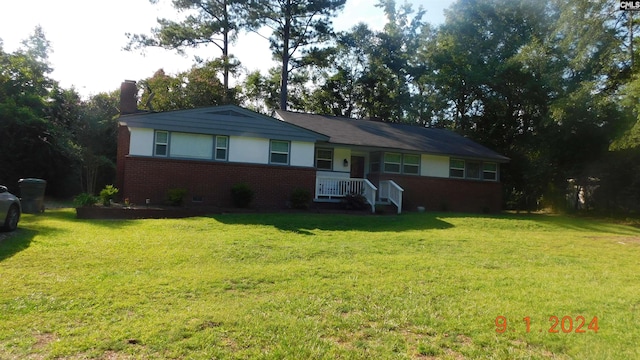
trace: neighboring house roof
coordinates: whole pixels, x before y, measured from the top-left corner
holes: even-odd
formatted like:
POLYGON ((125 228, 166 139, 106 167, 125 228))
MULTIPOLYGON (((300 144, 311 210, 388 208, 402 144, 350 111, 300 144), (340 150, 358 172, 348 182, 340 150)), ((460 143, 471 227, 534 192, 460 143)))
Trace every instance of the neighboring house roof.
POLYGON ((152 112, 123 115, 119 118, 120 123, 132 128, 146 128, 169 131, 204 134, 256 137, 280 140, 309 141, 309 142, 328 141, 328 137, 308 129, 302 128, 294 124, 283 122, 271 117, 267 116, 233 105, 221 106, 162 112, 152 112))
POLYGON ((502 155, 467 138, 448 130, 422 127, 414 125, 382 122, 369 120, 358 120, 349 118, 301 113, 277 110, 277 114, 283 121, 329 136, 329 143, 402 150, 433 154, 451 155, 460 157, 492 160, 498 162, 508 162, 509 158, 502 155))

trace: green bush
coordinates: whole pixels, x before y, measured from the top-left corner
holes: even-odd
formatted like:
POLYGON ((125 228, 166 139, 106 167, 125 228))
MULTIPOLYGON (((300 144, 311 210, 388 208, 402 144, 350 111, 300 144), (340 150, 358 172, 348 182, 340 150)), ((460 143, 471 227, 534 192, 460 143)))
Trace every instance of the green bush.
POLYGON ((253 200, 255 195, 253 191, 248 184, 244 183, 239 183, 234 185, 231 189, 232 200, 235 207, 242 208, 247 208, 253 200))
POLYGON ((370 207, 366 199, 363 195, 359 194, 352 193, 347 195, 343 198, 342 203, 345 209, 350 210, 364 210, 370 207))
POLYGON ((309 208, 309 204, 311 200, 311 195, 309 191, 305 189, 300 188, 296 188, 292 193, 290 199, 292 207, 296 209, 300 209, 304 210, 309 208))
POLYGON ((170 205, 175 206, 180 206, 183 204, 184 198, 187 194, 187 190, 183 188, 176 188, 172 189, 167 190, 167 198, 170 205))
POLYGON ((99 195, 103 205, 106 206, 110 206, 111 204, 111 200, 118 194, 119 190, 120 189, 116 188, 112 185, 106 185, 104 189, 101 190, 99 195))
POLYGON ((98 197, 88 193, 81 193, 74 198, 73 202, 75 207, 82 207, 91 206, 95 205, 98 201, 98 197))

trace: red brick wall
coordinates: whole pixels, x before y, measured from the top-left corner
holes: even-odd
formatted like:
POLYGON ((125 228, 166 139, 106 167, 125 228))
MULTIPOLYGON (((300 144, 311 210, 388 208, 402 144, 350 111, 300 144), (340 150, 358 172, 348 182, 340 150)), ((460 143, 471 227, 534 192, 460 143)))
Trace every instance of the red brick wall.
POLYGON ((204 202, 200 205, 223 207, 232 207, 230 188, 234 185, 241 182, 247 182, 256 194, 251 207, 263 209, 281 209, 286 208, 292 191, 296 188, 305 188, 313 195, 315 184, 315 169, 309 168, 215 162, 165 159, 140 157, 125 157, 124 162, 124 172, 125 176, 121 192, 123 198, 128 198, 134 204, 144 204, 146 199, 150 199, 152 204, 161 204, 165 202, 167 195, 167 190, 174 188, 185 188, 188 192, 185 204, 192 205, 191 199, 195 196, 203 196, 204 202))
POLYGON ((130 133, 127 126, 120 125, 118 129, 118 140, 117 153, 116 176, 116 187, 119 189, 123 189, 124 185, 125 173, 125 157, 129 154, 130 142, 130 133))
POLYGON ((429 211, 439 211, 482 212, 494 212, 502 210, 502 185, 498 182, 464 180, 443 178, 388 174, 370 174, 369 179, 377 186, 379 180, 392 180, 404 189, 403 198, 403 209, 414 212, 418 206, 423 206, 429 211))

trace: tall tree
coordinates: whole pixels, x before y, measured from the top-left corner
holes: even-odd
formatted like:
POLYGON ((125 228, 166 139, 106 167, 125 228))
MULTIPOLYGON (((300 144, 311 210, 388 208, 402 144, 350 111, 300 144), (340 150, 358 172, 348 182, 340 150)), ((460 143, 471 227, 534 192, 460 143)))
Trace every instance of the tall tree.
POLYGON ((229 102, 224 100, 225 94, 231 94, 234 102, 237 89, 230 89, 226 91, 216 76, 224 65, 219 61, 214 61, 202 63, 194 66, 189 70, 173 76, 166 74, 161 68, 152 77, 142 80, 139 84, 143 91, 140 102, 149 110, 158 111, 166 111, 224 104, 229 102))
POLYGON ((106 93, 100 93, 92 96, 80 105, 80 121, 75 131, 76 135, 76 141, 80 150, 81 166, 80 173, 82 191, 93 194, 102 186, 113 183, 113 178, 115 174, 115 168, 117 149, 118 108, 119 104, 119 90, 106 93))
POLYGON ((338 34, 335 47, 333 51, 328 58, 329 67, 316 67, 315 72, 311 77, 316 88, 305 93, 303 99, 303 109, 310 112, 349 117, 361 117, 366 115, 362 106, 364 100, 365 86, 361 80, 368 69, 370 50, 375 34, 366 24, 360 23, 349 31, 338 34))
MULTIPOLYGON (((258 71, 248 74, 242 86, 244 90, 243 96, 246 106, 258 112, 273 116, 278 108, 280 84, 281 85, 279 68, 275 67, 270 69, 267 75, 263 75, 258 71)), ((293 109, 304 109, 305 96, 308 91, 309 78, 307 74, 303 72, 297 72, 291 75, 288 88, 289 98, 289 103, 293 109)))
MULTIPOLYGON (((161 47, 167 49, 174 49, 181 53, 187 48, 196 48, 202 45, 213 45, 221 51, 221 56, 223 72, 223 83, 225 91, 224 102, 232 101, 229 91, 229 79, 231 71, 238 65, 229 54, 229 46, 237 37, 238 31, 243 27, 240 17, 240 6, 246 2, 242 0, 172 0, 173 7, 179 12, 187 12, 186 17, 180 22, 168 19, 158 19, 159 27, 152 29, 152 35, 128 33, 129 42, 125 49, 129 50, 152 46, 161 47)), ((150 0, 151 3, 156 3, 160 0, 150 0)))
POLYGON ((501 152, 512 158, 512 162, 504 168, 503 177, 510 194, 516 194, 534 204, 546 186, 554 171, 554 164, 549 164, 551 154, 543 143, 546 137, 550 104, 559 89, 555 88, 546 74, 552 72, 556 77, 557 71, 553 60, 558 58, 547 46, 546 40, 551 32, 553 19, 547 10, 545 1, 468 0, 459 2, 446 12, 446 20, 434 38, 435 45, 421 49, 421 57, 429 70, 423 80, 431 80, 440 93, 436 106, 445 107, 437 111, 445 115, 444 122, 451 124, 453 129, 501 152))
POLYGON ((631 88, 625 85, 633 72, 629 52, 630 29, 624 14, 611 10, 617 8, 617 2, 610 0, 570 2, 556 0, 524 1, 489 0, 461 0, 447 12, 446 22, 438 31, 434 44, 420 52, 428 70, 424 80, 430 79, 448 103, 443 110, 454 129, 506 154, 513 159, 504 169, 503 178, 510 193, 535 204, 546 188, 565 189, 567 178, 589 178, 584 175, 589 163, 605 153, 613 138, 628 124, 626 110, 620 101, 625 95, 621 90, 631 88))
POLYGON ((247 75, 242 85, 244 105, 254 111, 265 114, 272 115, 277 108, 279 99, 278 94, 280 81, 279 77, 281 72, 276 68, 271 68, 267 76, 262 75, 259 70, 252 72, 247 75))
POLYGON ((377 33, 374 41, 369 48, 369 54, 368 69, 361 80, 364 84, 365 94, 363 106, 366 110, 368 116, 381 118, 386 121, 401 122, 407 120, 406 116, 411 103, 412 67, 415 63, 416 52, 419 46, 420 37, 424 24, 422 20, 425 10, 420 6, 415 14, 411 4, 407 2, 398 7, 395 0, 380 0, 376 6, 382 8, 387 18, 383 31, 377 33))
POLYGON ((76 97, 73 91, 61 91, 56 82, 50 76, 51 69, 48 58, 51 48, 42 28, 37 26, 34 33, 22 43, 22 47, 12 54, 4 53, 0 48, 0 133, 2 137, 0 144, 0 182, 12 187, 17 184, 18 179, 28 177, 39 177, 47 180, 50 193, 59 193, 63 190, 66 177, 77 160, 72 135, 66 130, 74 121, 74 107, 76 97), (66 100, 70 100, 68 104, 62 105, 66 100))
POLYGON ((288 106, 288 84, 291 72, 324 57, 317 55, 322 52, 321 45, 332 36, 332 26, 331 17, 344 7, 346 0, 248 0, 246 8, 247 16, 253 30, 258 31, 263 25, 271 29, 270 44, 274 57, 281 62, 280 77, 281 79, 279 108, 285 110, 288 106))
POLYGON ((306 110, 333 114, 342 116, 369 117, 398 122, 409 121, 420 122, 415 118, 409 119, 410 114, 414 116, 419 113, 411 110, 417 91, 415 79, 423 65, 417 62, 417 50, 428 38, 431 29, 422 21, 425 9, 419 8, 416 12, 408 2, 398 7, 395 0, 379 0, 376 6, 382 8, 387 18, 383 31, 374 32, 363 24, 357 25, 349 31, 339 34, 336 46, 328 61, 329 67, 325 68, 316 82, 317 86, 305 99, 306 110))
MULTIPOLYGON (((616 165, 598 166, 598 159, 623 163, 638 157, 632 152, 623 152, 612 154, 607 151, 627 146, 634 136, 619 137, 633 125, 633 112, 637 102, 633 101, 633 80, 637 74, 637 68, 634 64, 634 44, 638 30, 634 25, 633 16, 629 13, 618 10, 619 2, 614 0, 602 0, 583 2, 566 2, 554 0, 549 3, 557 10, 558 20, 548 45, 557 54, 556 61, 561 65, 556 77, 561 85, 558 89, 557 99, 551 103, 551 119, 558 129, 549 139, 560 145, 552 146, 552 156, 561 168, 563 177, 575 179, 575 188, 586 188, 594 177, 601 179, 601 189, 625 188, 618 181, 617 171, 611 171, 616 165)), ((610 194, 612 200, 622 198, 619 194, 610 194)), ((557 178, 556 183, 564 182, 561 176, 557 178)), ((629 193, 622 197, 634 197, 629 193)))
POLYGON ((188 100, 185 94, 184 83, 181 75, 175 76, 165 73, 164 69, 159 69, 152 77, 142 80, 138 84, 143 91, 140 100, 143 109, 154 111, 169 111, 189 108, 188 104, 188 100))
MULTIPOLYGON (((16 156, 22 155, 22 151, 16 151, 22 138, 28 138, 25 146, 37 146, 42 144, 42 138, 47 132, 47 125, 44 119, 45 115, 45 97, 53 83, 48 76, 51 70, 48 64, 49 45, 43 35, 42 29, 37 27, 29 42, 33 43, 37 41, 46 45, 40 49, 26 48, 20 49, 13 54, 0 51, 0 127, 4 139, 0 144, 0 162, 3 172, 1 181, 8 182, 12 176, 16 166, 13 163, 16 156)), ((23 45, 27 44, 26 40, 23 45)))

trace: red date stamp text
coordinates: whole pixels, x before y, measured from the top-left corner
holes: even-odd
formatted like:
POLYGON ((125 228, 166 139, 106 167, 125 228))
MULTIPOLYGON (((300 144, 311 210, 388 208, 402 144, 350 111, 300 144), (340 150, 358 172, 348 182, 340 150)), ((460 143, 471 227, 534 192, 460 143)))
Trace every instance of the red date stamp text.
POLYGON ((597 333, 599 329, 597 315, 590 320, 581 315, 573 317, 569 316, 560 317, 556 316, 550 316, 548 320, 549 322, 548 326, 539 326, 539 324, 532 324, 531 317, 524 317, 521 322, 514 323, 507 320, 506 316, 497 316, 495 320, 496 332, 501 334, 510 331, 510 332, 523 331, 527 333, 534 331, 541 332, 546 331, 549 333, 581 333, 592 332, 597 333))

